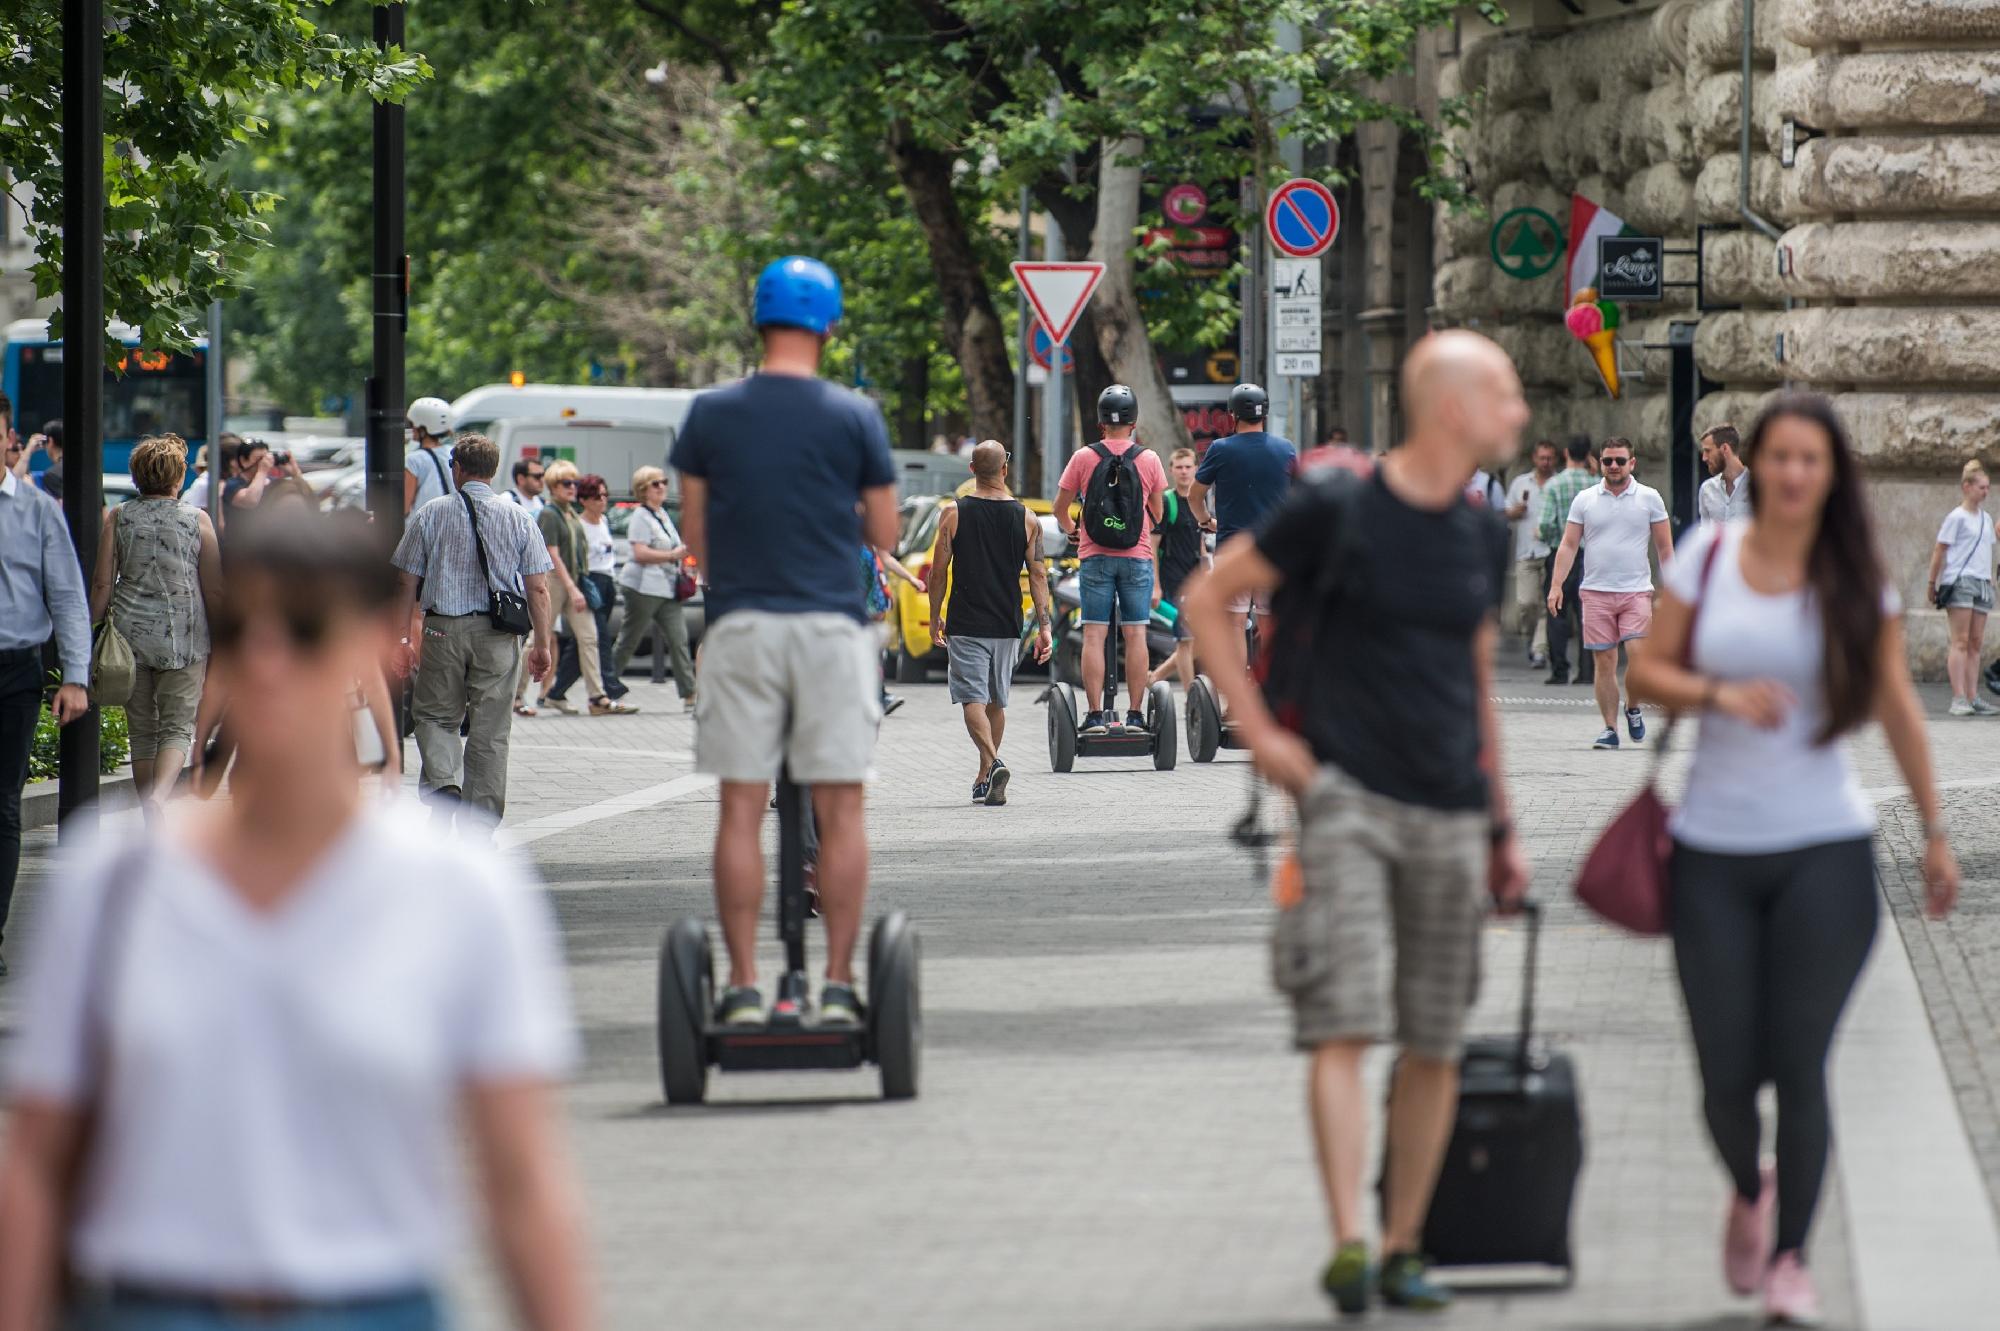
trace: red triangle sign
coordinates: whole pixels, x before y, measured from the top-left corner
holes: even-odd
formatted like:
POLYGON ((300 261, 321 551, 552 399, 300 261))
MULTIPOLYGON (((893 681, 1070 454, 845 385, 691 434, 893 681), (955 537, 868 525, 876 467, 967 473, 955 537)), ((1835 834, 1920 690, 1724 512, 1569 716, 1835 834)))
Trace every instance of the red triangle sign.
POLYGON ((1011 269, 1043 326, 1056 345, 1064 344, 1103 274, 1104 264, 1096 262, 1013 262, 1011 269))

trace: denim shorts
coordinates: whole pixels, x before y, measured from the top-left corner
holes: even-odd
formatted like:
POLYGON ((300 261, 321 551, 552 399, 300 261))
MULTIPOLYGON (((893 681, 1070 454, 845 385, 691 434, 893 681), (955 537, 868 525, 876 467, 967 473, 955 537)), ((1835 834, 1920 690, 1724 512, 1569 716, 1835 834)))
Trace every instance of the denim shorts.
POLYGON ((1995 600, 1993 583, 1988 579, 1969 576, 1959 577, 1950 587, 1945 609, 1967 608, 1980 613, 1989 613, 1994 609, 1995 600))
POLYGON ((1082 623, 1109 624, 1115 600, 1119 622, 1125 626, 1144 626, 1150 619, 1154 568, 1149 558, 1093 554, 1081 561, 1079 579, 1082 623))

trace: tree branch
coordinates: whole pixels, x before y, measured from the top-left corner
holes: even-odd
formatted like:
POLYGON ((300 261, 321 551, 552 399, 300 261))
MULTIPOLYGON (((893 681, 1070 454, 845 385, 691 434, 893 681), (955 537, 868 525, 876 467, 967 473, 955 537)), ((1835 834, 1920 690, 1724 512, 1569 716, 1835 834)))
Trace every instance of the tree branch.
POLYGON ((731 84, 738 82, 736 67, 727 48, 720 42, 691 28, 676 14, 649 0, 633 0, 635 7, 668 25, 683 38, 693 43, 713 56, 724 82, 731 84))

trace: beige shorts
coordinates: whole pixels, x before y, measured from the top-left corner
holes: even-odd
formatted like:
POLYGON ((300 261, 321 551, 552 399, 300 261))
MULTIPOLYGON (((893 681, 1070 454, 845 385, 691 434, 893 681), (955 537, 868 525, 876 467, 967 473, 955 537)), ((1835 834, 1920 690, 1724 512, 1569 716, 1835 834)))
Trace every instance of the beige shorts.
POLYGON ((135 666, 133 691, 126 705, 130 756, 136 759, 152 760, 163 747, 186 754, 191 749, 194 723, 204 685, 207 663, 205 658, 178 669, 157 669, 142 665, 135 666))
POLYGON ((839 614, 786 614, 738 610, 709 626, 703 638, 696 706, 696 764, 699 771, 730 782, 770 782, 786 763, 794 780, 803 784, 859 783, 869 778, 880 718, 880 668, 877 630, 839 614))
POLYGON ((1274 981, 1295 1005, 1295 1042, 1302 1050, 1341 1040, 1394 1038, 1417 1055, 1450 1061, 1462 1052, 1465 1024, 1478 990, 1490 839, 1485 811, 1445 811, 1404 804, 1367 790, 1342 770, 1328 765, 1300 805, 1299 859, 1304 891, 1300 903, 1280 912, 1272 943, 1274 981))

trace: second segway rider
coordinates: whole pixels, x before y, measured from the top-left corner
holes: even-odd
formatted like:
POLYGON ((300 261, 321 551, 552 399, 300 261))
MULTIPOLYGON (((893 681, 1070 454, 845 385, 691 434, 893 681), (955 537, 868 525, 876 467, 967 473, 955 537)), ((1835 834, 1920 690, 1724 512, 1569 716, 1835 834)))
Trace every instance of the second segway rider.
MULTIPOLYGON (((820 1003, 820 1024, 853 1024, 862 1018, 851 967, 866 894, 868 859, 862 803, 880 718, 877 649, 854 568, 857 548, 892 546, 897 536, 896 480, 885 420, 870 400, 818 378, 821 355, 843 308, 835 273, 818 260, 790 255, 765 267, 755 289, 755 322, 764 346, 761 366, 744 379, 696 397, 670 456, 683 481, 682 536, 703 569, 707 620, 697 698, 696 764, 720 780, 721 809, 714 850, 716 900, 728 951, 729 978, 716 1012, 718 1022, 761 1022, 762 999, 755 986, 755 938, 765 879, 760 832, 774 774, 786 767, 793 781, 810 786, 818 833, 817 884, 826 931, 827 967, 820 1003)), ((779 994, 788 1016, 804 1007, 803 996, 779 994)))
MULTIPOLYGON (((1285 496, 1298 469, 1298 450, 1292 442, 1263 429, 1269 410, 1269 396, 1260 385, 1244 382, 1233 387, 1228 400, 1233 433, 1213 440, 1199 466, 1189 500, 1199 524, 1215 532, 1217 551, 1237 533, 1254 530, 1285 496), (1215 500, 1212 513, 1208 500, 1212 489, 1215 500)), ((1230 607, 1239 628, 1245 628, 1253 602, 1260 617, 1269 613, 1268 598, 1246 596, 1230 607)))
POLYGON ((970 463, 976 485, 972 493, 958 498, 942 513, 928 585, 934 642, 948 649, 950 699, 963 707, 965 726, 981 756, 972 791, 973 802, 1004 806, 1010 772, 999 753, 1012 674, 1017 660, 1021 632, 1020 575, 1027 570, 1038 630, 1034 651, 1037 662, 1046 662, 1051 650, 1051 610, 1038 521, 1007 489, 1007 451, 998 441, 988 440, 975 446, 970 463))
POLYGON ((452 458, 449 404, 439 397, 426 396, 411 403, 406 414, 411 436, 417 447, 408 453, 405 462, 405 513, 410 513, 432 499, 457 493, 450 474, 452 458))
POLYGON ((1115 602, 1121 631, 1129 710, 1123 729, 1144 730, 1143 697, 1148 686, 1149 664, 1146 634, 1153 602, 1153 555, 1150 531, 1165 516, 1162 496, 1168 485, 1159 458, 1133 438, 1139 409, 1135 392, 1123 384, 1113 384, 1100 394, 1096 412, 1105 437, 1073 455, 1063 471, 1054 504, 1058 523, 1066 533, 1081 531, 1079 584, 1083 633, 1082 670, 1085 694, 1093 708, 1084 719, 1083 734, 1106 734, 1119 725, 1115 712, 1098 711, 1104 683, 1105 645, 1115 602), (1070 511, 1080 495, 1083 501, 1081 523, 1070 511))

